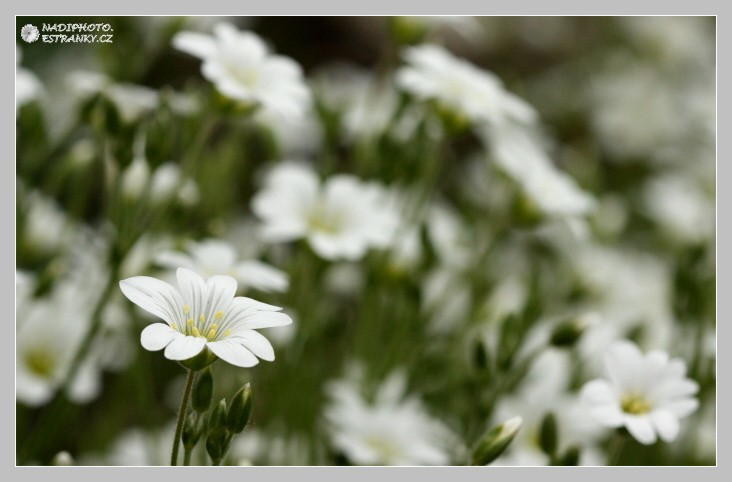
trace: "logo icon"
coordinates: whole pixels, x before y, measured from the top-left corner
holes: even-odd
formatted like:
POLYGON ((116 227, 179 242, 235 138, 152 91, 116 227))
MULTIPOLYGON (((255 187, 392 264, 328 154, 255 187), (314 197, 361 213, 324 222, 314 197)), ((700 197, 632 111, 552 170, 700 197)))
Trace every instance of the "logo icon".
POLYGON ((40 37, 39 31, 37 27, 31 24, 27 24, 21 28, 21 37, 25 42, 30 43, 35 42, 40 37))

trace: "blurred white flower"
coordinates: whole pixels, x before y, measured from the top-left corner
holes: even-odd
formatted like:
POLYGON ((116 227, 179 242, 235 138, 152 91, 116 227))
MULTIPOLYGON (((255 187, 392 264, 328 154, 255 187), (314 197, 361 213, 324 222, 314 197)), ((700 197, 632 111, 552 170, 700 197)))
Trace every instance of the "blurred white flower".
POLYGON ((516 121, 524 123, 533 123, 537 118, 537 114, 529 104, 505 89, 501 80, 490 72, 478 68, 472 64, 456 57, 440 46, 427 44, 414 47, 410 47, 405 50, 403 56, 408 65, 399 69, 396 74, 396 80, 399 87, 423 100, 436 100, 441 106, 478 123, 488 122, 494 125, 501 125, 508 121, 516 121))
MULTIPOLYGON (((75 355, 88 328, 93 307, 86 293, 80 291, 80 287, 65 280, 61 280, 62 285, 49 296, 33 301, 24 311, 23 318, 18 320, 16 342, 16 398, 22 403, 32 406, 38 406, 46 404, 65 381, 75 355)), ((96 358, 92 355, 83 360, 79 370, 69 386, 68 396, 73 401, 79 403, 89 402, 97 396, 101 388, 101 377, 96 358)))
POLYGON ((208 239, 198 242, 186 242, 186 253, 168 250, 159 253, 155 258, 157 264, 174 270, 183 267, 194 271, 204 277, 216 275, 226 275, 234 277, 239 282, 241 290, 252 288, 264 291, 274 291, 281 292, 286 290, 289 284, 287 274, 267 264, 256 260, 239 260, 237 253, 233 246, 226 241, 215 239, 208 239))
POLYGON ((583 407, 578 395, 569 391, 572 361, 569 353, 558 349, 551 349, 544 352, 533 362, 530 370, 519 386, 517 393, 502 397, 497 405, 494 420, 502 420, 510 414, 519 414, 524 421, 523 426, 508 449, 506 454, 496 461, 496 465, 549 465, 549 460, 539 446, 539 436, 543 419, 548 413, 552 413, 556 418, 559 436, 559 454, 575 444, 582 447, 580 461, 580 465, 594 465, 603 463, 595 448, 606 431, 583 407))
POLYGON ((104 74, 90 71, 77 70, 67 74, 66 81, 73 93, 82 98, 88 98, 97 94, 102 94, 115 104, 124 122, 131 122, 158 107, 160 101, 158 91, 141 85, 126 83, 116 83, 104 74))
POLYGON ((29 70, 20 66, 22 56, 22 52, 16 45, 16 67, 15 94, 16 116, 18 115, 20 107, 38 98, 43 91, 43 86, 37 76, 29 70))
POLYGON ((698 402, 694 395, 698 390, 697 383, 685 377, 686 367, 681 359, 669 359, 668 354, 661 351, 651 351, 644 355, 635 344, 627 341, 619 341, 610 346, 604 355, 605 371, 608 379, 595 379, 584 385, 581 392, 581 399, 591 414, 602 424, 609 427, 625 427, 635 439, 644 444, 653 444, 658 437, 667 442, 674 440, 678 435, 680 426, 679 420, 693 413, 698 408, 698 402))
POLYGON ((644 199, 645 209, 648 214, 679 240, 691 243, 702 242, 714 237, 716 232, 715 205, 714 195, 706 194, 696 180, 687 175, 670 173, 651 179, 644 188, 644 199))
POLYGON ((458 269, 468 268, 482 246, 471 239, 473 231, 454 208, 445 202, 435 202, 430 205, 426 218, 427 233, 435 251, 443 265, 458 269))
POLYGON ((49 253, 69 244, 74 237, 74 227, 67 216, 54 200, 38 191, 31 191, 22 201, 22 205, 25 212, 25 224, 23 230, 24 236, 33 247, 44 253, 49 253))
POLYGON ((259 105, 281 117, 303 117, 310 103, 310 92, 304 81, 301 67, 290 58, 271 54, 263 41, 252 32, 238 31, 232 24, 220 23, 213 27, 214 37, 194 32, 179 32, 173 39, 173 45, 178 49, 204 60, 201 69, 203 76, 212 82, 221 93, 233 99, 255 105, 259 105))
POLYGON ((393 372, 379 387, 373 403, 368 402, 361 396, 359 384, 351 380, 330 381, 326 389, 331 401, 324 411, 328 430, 333 445, 344 453, 353 464, 360 465, 445 465, 449 464, 457 442, 454 436, 446 426, 429 415, 419 399, 413 396, 406 396, 406 380, 404 372, 393 372))
POLYGON ((628 16, 616 18, 623 30, 629 34, 627 38, 637 47, 664 62, 679 65, 697 65, 701 63, 715 63, 715 40, 713 23, 709 17, 675 16, 628 16))
POLYGON ((175 430, 175 425, 171 422, 158 429, 150 430, 145 430, 135 427, 124 431, 113 443, 108 453, 102 454, 84 454, 80 459, 81 465, 137 466, 165 466, 170 464, 171 439, 175 430))
POLYGON ((587 366, 593 371, 599 367, 597 353, 613 341, 626 336, 633 328, 642 328, 640 338, 645 348, 667 348, 671 335, 670 323, 673 318, 671 307, 671 271, 664 261, 653 255, 619 247, 614 248, 588 244, 580 247, 573 252, 571 257, 582 289, 586 291, 588 299, 586 309, 598 312, 604 321, 589 328, 580 341, 579 348, 587 366))
POLYGON ((331 260, 357 260, 364 256, 370 247, 383 248, 390 243, 399 221, 399 214, 392 199, 383 187, 375 183, 364 183, 352 175, 338 174, 321 183, 314 171, 305 165, 288 162, 282 162, 272 169, 266 179, 264 187, 252 200, 252 210, 264 223, 262 230, 263 238, 275 242, 307 238, 313 250, 323 258, 331 260))
POLYGON ((269 341, 255 329, 286 325, 292 322, 289 316, 279 312, 280 308, 243 297, 235 297, 237 286, 236 280, 228 276, 211 276, 205 281, 198 274, 185 268, 177 268, 178 289, 153 277, 139 276, 120 281, 120 288, 127 298, 145 310, 162 319, 166 323, 155 323, 145 328, 141 335, 142 346, 151 352, 165 349, 164 356, 170 360, 185 361, 204 353, 208 361, 213 361, 218 357, 235 366, 250 367, 258 363, 258 357, 268 361, 274 361, 274 351, 269 341))
POLYGON ((583 191, 569 175, 557 169, 532 131, 524 127, 513 125, 495 129, 483 129, 478 132, 489 147, 492 159, 502 171, 515 180, 523 189, 526 195, 547 215, 560 217, 585 215, 594 208, 595 202, 594 198, 583 191))

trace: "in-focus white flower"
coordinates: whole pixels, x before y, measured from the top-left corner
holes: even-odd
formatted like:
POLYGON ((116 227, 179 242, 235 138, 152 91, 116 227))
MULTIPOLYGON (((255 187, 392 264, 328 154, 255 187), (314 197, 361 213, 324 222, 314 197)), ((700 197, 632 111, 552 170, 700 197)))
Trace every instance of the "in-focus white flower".
POLYGON ((332 381, 326 387, 331 400, 325 414, 332 443, 337 449, 341 450, 352 463, 359 465, 447 465, 451 459, 451 452, 456 446, 456 440, 448 428, 428 414, 419 399, 412 396, 406 398, 406 380, 403 372, 395 372, 382 383, 377 392, 373 404, 369 403, 361 396, 359 384, 349 380, 332 381))
POLYGON ((680 425, 679 420, 693 413, 699 405, 694 395, 698 390, 697 382, 685 377, 686 367, 682 359, 669 359, 668 354, 661 351, 651 351, 644 355, 635 344, 627 341, 619 341, 610 346, 604 357, 606 375, 609 379, 595 379, 584 385, 581 392, 582 401, 593 416, 602 424, 609 427, 625 427, 635 439, 644 444, 653 444, 659 436, 663 441, 670 442, 678 436, 680 425))
POLYGON ((225 241, 216 239, 208 239, 200 242, 188 242, 186 246, 186 253, 174 251, 163 251, 156 256, 156 263, 167 268, 175 269, 182 267, 192 270, 205 277, 216 275, 227 275, 236 278, 240 285, 240 289, 253 288, 264 291, 274 291, 281 292, 286 290, 289 284, 287 274, 265 263, 255 260, 239 260, 235 248, 225 241))
POLYGON ((255 329, 286 325, 292 322, 289 316, 279 312, 281 308, 243 297, 235 297, 237 286, 236 280, 229 276, 213 275, 205 281, 197 273, 185 268, 177 268, 178 289, 160 280, 145 276, 137 276, 120 281, 120 288, 127 298, 145 310, 162 319, 166 323, 155 323, 145 328, 141 335, 142 346, 151 352, 165 349, 164 356, 170 360, 185 361, 202 354, 202 363, 210 363, 218 357, 236 366, 249 367, 258 364, 258 358, 269 361, 274 361, 274 351, 269 341, 255 329))
POLYGON ((313 170, 306 166, 290 162, 283 162, 274 168, 266 178, 264 187, 252 200, 252 210, 264 223, 262 231, 263 238, 275 242, 307 238, 314 251, 325 259, 334 260, 340 259, 357 260, 364 256, 370 247, 384 248, 390 243, 399 221, 399 212, 390 196, 381 186, 375 183, 365 183, 353 176, 344 174, 334 175, 322 184, 313 170))
POLYGON ((397 72, 396 77, 397 84, 404 90, 423 100, 435 100, 445 108, 464 116, 474 122, 488 122, 498 126, 508 121, 516 121, 524 123, 532 123, 538 118, 535 110, 522 99, 505 90, 502 81, 490 72, 480 69, 465 60, 459 59, 443 48, 436 45, 426 44, 406 49, 403 55, 408 64, 397 72))
POLYGON ((252 32, 238 31, 232 24, 220 23, 213 27, 214 37, 194 32, 179 32, 173 39, 173 45, 178 49, 202 59, 203 63, 201 69, 203 76, 212 82, 221 93, 232 99, 255 105, 260 105, 282 117, 302 117, 310 103, 310 92, 304 81, 301 67, 292 59, 282 56, 271 54, 262 39, 252 32))

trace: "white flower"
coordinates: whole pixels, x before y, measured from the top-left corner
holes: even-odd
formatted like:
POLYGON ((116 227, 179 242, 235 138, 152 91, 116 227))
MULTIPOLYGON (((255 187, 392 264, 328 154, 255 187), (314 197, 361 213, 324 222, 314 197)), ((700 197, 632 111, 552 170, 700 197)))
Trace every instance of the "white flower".
POLYGON ((710 195, 705 192, 696 180, 682 173, 668 174, 654 178, 647 183, 644 189, 644 202, 646 212, 663 226, 677 239, 691 243, 700 242, 714 238, 716 229, 715 222, 715 207, 714 194, 710 195))
POLYGON ((307 238, 314 251, 324 258, 331 260, 343 259, 352 260, 360 259, 370 247, 384 248, 390 243, 399 221, 399 213, 391 199, 380 185, 373 183, 363 183, 354 176, 342 174, 334 175, 322 184, 313 170, 303 165, 285 161, 274 168, 266 179, 264 188, 252 200, 252 210, 264 223, 262 234, 265 239, 276 242, 307 238))
POLYGON ((325 414, 332 443, 347 456, 352 463, 359 465, 447 465, 451 459, 449 448, 455 446, 454 436, 445 425, 429 416, 419 399, 412 397, 404 398, 406 390, 406 380, 402 372, 395 372, 379 387, 374 403, 370 404, 363 399, 358 385, 351 381, 343 380, 330 382, 326 388, 331 400, 325 414))
POLYGON ((552 413, 555 417, 560 435, 558 447, 560 454, 572 445, 582 446, 580 465, 592 464, 597 458, 586 458, 591 454, 606 431, 584 408, 577 394, 568 391, 571 378, 572 362, 568 352, 556 349, 549 349, 541 354, 532 364, 531 368, 521 383, 516 393, 502 397, 497 405, 494 420, 499 421, 517 413, 523 418, 523 426, 508 449, 506 454, 497 460, 497 465, 548 465, 549 459, 540 448, 539 441, 542 422, 548 413, 552 413))
POLYGON ((486 122, 499 125, 511 120, 527 123, 536 121, 537 115, 531 106, 518 97, 505 90, 500 79, 491 73, 480 69, 466 61, 455 57, 443 48, 435 45, 426 44, 420 46, 407 48, 403 55, 409 65, 400 69, 396 75, 397 84, 404 90, 423 100, 436 100, 445 107, 465 116, 475 122, 486 122))
POLYGON ((633 342, 619 341, 610 346, 604 356, 605 368, 608 379, 595 379, 584 385, 581 392, 582 401, 593 416, 601 423, 610 427, 625 427, 635 439, 644 444, 653 444, 659 436, 663 441, 670 442, 678 436, 680 426, 679 420, 693 413, 698 408, 698 402, 693 396, 698 390, 697 383, 685 377, 686 369, 684 362, 680 359, 669 359, 668 355, 661 351, 651 351, 644 355, 633 342))
POLYGON ((141 85, 126 83, 116 83, 104 74, 90 71, 76 70, 67 75, 66 80, 72 91, 81 98, 87 98, 100 93, 104 95, 113 102, 125 122, 131 122, 139 118, 146 113, 151 111, 158 107, 160 99, 157 91, 141 85))
POLYGON ((234 277, 242 285, 242 289, 250 287, 264 291, 284 291, 288 288, 289 282, 285 273, 271 266, 256 260, 247 260, 239 261, 236 250, 228 243, 222 240, 209 239, 199 242, 189 242, 186 247, 187 254, 174 251, 166 251, 159 253, 156 257, 156 263, 162 266, 174 269, 182 267, 192 270, 205 277, 216 275, 226 275, 234 277))
POLYGON ((24 235, 32 246, 45 253, 52 252, 68 244, 73 236, 73 225, 65 213, 52 198, 47 197, 39 191, 32 191, 25 198, 22 205, 25 212, 25 218, 24 235))
MULTIPOLYGON (((32 301, 19 315, 16 340, 16 396, 19 402, 32 406, 40 406, 46 404, 65 381, 73 360, 91 320, 91 313, 94 303, 82 287, 67 278, 59 281, 61 285, 49 296, 42 299, 32 301)), ((84 359, 74 379, 70 384, 68 395, 71 400, 78 403, 85 403, 95 398, 101 389, 101 372, 96 357, 92 354, 84 359)), ((101 348, 95 344, 94 349, 101 348)))
POLYGON ((221 93, 233 99, 260 106, 282 117, 302 117, 310 103, 310 93, 304 81, 301 67, 290 58, 271 54, 262 40, 253 33, 238 31, 232 24, 220 23, 213 27, 214 37, 194 32, 180 32, 173 39, 173 45, 178 49, 204 60, 201 68, 203 76, 212 82, 221 93))
POLYGON ((484 129, 479 132, 490 147, 493 160, 501 170, 516 181, 523 189, 525 193, 538 207, 541 211, 551 216, 578 216, 585 215, 593 209, 595 204, 594 198, 581 190, 569 175, 557 169, 536 138, 533 132, 521 126, 512 125, 491 129, 484 129))
POLYGON ((255 329, 286 325, 292 322, 290 317, 279 312, 281 308, 259 302, 249 298, 235 296, 237 288, 236 280, 228 276, 211 276, 206 281, 193 271, 179 267, 177 274, 179 289, 152 277, 138 276, 120 281, 120 288, 127 298, 145 310, 162 319, 166 323, 155 323, 145 328, 141 335, 142 346, 149 351, 165 350, 164 354, 167 359, 179 361, 188 360, 202 353, 211 361, 218 357, 231 364, 242 367, 251 367, 258 363, 257 357, 269 361, 274 360, 274 351, 269 341, 255 329))
POLYGON ((18 114, 20 107, 36 99, 43 91, 43 86, 38 78, 29 70, 20 66, 22 55, 22 51, 16 47, 16 81, 15 85, 16 97, 16 117, 18 114))

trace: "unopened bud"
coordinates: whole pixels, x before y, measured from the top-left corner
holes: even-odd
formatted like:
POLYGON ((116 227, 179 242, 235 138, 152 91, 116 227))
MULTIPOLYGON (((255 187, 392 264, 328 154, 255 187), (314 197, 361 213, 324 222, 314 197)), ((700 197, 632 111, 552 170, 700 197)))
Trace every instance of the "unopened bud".
POLYGON ((73 466, 75 462, 72 456, 66 451, 61 451, 54 456, 51 463, 54 466, 73 466))
POLYGON ((222 399, 219 403, 214 409, 210 417, 209 424, 210 430, 213 431, 217 429, 225 429, 226 427, 227 404, 225 399, 222 399))
POLYGON ((253 403, 252 391, 249 382, 237 391, 232 400, 231 405, 228 411, 227 416, 226 424, 229 430, 234 433, 239 433, 243 431, 247 424, 251 415, 253 403))
POLYGON ((125 198, 132 199, 136 199, 140 197, 146 188, 150 175, 150 169, 147 161, 143 158, 135 158, 132 162, 123 172, 121 181, 122 183, 122 193, 125 198))
POLYGON ((479 441, 473 452, 471 465, 486 465, 493 461, 504 452, 516 435, 522 424, 522 419, 519 415, 508 420, 503 423, 488 430, 479 441))
POLYGON ((540 447, 544 453, 553 458, 557 449, 558 439, 558 435, 556 419, 552 413, 548 413, 544 418, 541 425, 539 436, 540 447))
POLYGON ((202 413, 208 410, 211 403, 213 390, 213 376, 211 368, 207 367, 201 371, 194 385, 192 395, 192 405, 195 411, 202 413))
POLYGON ((567 466, 577 466, 579 462, 580 454, 580 450, 578 446, 573 446, 568 448, 564 454, 558 459, 554 465, 567 466))
POLYGON ((186 419, 183 429, 181 439, 185 448, 192 449, 197 444, 202 434, 203 424, 200 423, 200 415, 194 412, 191 412, 186 419))
POLYGON ((594 323, 596 315, 588 313, 568 320, 556 326, 551 334, 550 343, 554 346, 563 348, 572 347, 579 339, 590 325, 594 323))
POLYGON ((221 461, 225 455, 229 444, 229 436, 227 432, 224 428, 217 428, 211 430, 208 435, 206 442, 206 449, 213 462, 214 465, 220 465, 221 461))

